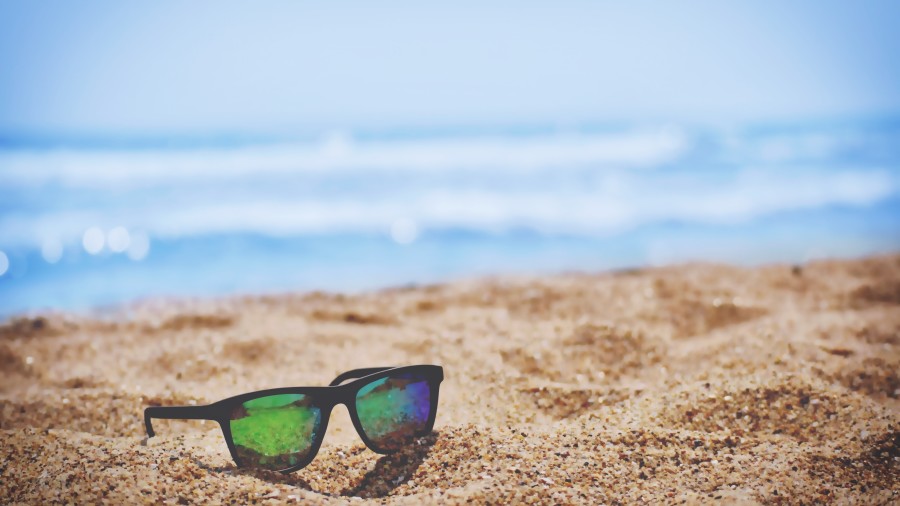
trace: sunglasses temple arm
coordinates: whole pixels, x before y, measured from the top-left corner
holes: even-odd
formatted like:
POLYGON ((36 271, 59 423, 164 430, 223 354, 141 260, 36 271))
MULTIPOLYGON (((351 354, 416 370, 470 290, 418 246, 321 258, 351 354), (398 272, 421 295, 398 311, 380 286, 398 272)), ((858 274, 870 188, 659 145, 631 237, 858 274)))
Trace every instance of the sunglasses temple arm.
POLYGON ((145 425, 147 431, 148 437, 154 437, 155 433, 153 430, 151 420, 152 418, 161 419, 182 419, 211 420, 215 419, 210 410, 210 406, 154 406, 146 408, 144 412, 145 425))
POLYGON ((337 386, 347 380, 359 378, 382 371, 394 368, 395 367, 377 367, 373 368, 365 368, 348 371, 341 374, 332 381, 328 386, 337 386))

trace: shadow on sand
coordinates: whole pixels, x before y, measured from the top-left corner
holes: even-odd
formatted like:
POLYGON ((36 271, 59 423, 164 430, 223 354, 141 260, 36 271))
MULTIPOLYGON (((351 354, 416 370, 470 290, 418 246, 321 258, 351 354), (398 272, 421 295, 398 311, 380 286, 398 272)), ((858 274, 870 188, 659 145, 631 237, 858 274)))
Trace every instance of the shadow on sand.
MULTIPOLYGON (((356 482, 337 494, 344 497, 378 498, 387 496, 395 489, 410 479, 431 451, 440 433, 434 432, 428 435, 418 438, 406 447, 393 454, 381 456, 372 469, 356 482)), ((333 495, 315 489, 302 476, 303 470, 288 474, 256 469, 243 469, 232 467, 214 467, 204 466, 198 462, 196 463, 211 472, 246 475, 275 484, 285 484, 328 495, 333 495)))

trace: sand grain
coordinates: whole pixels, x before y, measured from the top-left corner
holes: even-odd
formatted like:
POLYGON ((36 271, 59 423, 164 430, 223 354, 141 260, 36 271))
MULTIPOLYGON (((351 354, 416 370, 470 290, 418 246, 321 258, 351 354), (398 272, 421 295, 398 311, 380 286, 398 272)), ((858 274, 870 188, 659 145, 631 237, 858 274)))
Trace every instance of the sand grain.
POLYGON ((745 269, 710 264, 600 274, 473 280, 437 286, 392 289, 358 296, 322 294, 192 301, 150 301, 101 320, 60 314, 14 319, 0 327, 0 498, 9 503, 84 502, 134 503, 253 502, 332 504, 373 500, 390 503, 691 503, 724 500, 752 503, 840 502, 883 504, 900 502, 900 255, 867 259, 745 269), (252 390, 278 386, 326 384, 338 373, 353 367, 434 362, 446 367, 436 433, 398 454, 382 457, 363 448, 342 407, 334 411, 323 448, 310 467, 289 475, 236 470, 215 423, 159 421, 156 438, 145 440, 141 411, 147 406, 208 402, 252 390))

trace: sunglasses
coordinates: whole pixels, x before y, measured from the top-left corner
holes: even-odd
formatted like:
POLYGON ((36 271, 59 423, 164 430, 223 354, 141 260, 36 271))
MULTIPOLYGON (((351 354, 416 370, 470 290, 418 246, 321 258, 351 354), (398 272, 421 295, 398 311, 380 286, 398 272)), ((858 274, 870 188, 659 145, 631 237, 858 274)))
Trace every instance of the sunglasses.
POLYGON ((192 406, 153 406, 145 409, 144 416, 148 437, 155 436, 150 419, 195 419, 215 421, 219 423, 231 454, 238 467, 259 468, 287 473, 303 468, 313 460, 322 443, 332 408, 339 404, 347 406, 354 426, 367 447, 380 454, 393 453, 408 444, 412 439, 430 433, 434 424, 438 401, 439 386, 443 378, 443 367, 434 365, 368 368, 349 371, 338 376, 326 387, 291 387, 263 390, 231 397, 208 405, 192 406))

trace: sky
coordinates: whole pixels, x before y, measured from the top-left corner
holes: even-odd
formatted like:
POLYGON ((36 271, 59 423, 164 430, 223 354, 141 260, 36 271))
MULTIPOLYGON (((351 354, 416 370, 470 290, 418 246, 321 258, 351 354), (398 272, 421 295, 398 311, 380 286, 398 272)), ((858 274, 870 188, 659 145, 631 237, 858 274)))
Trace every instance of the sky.
POLYGON ((259 135, 347 128, 436 128, 461 125, 568 125, 584 123, 665 122, 733 123, 893 116, 900 112, 900 39, 894 31, 900 16, 900 2, 819 0, 731 2, 696 1, 674 2, 377 2, 217 2, 0 1, 0 136, 163 136, 220 133, 259 135))

